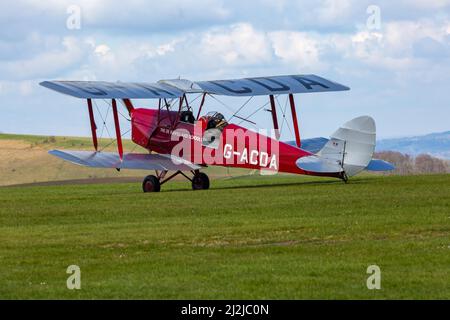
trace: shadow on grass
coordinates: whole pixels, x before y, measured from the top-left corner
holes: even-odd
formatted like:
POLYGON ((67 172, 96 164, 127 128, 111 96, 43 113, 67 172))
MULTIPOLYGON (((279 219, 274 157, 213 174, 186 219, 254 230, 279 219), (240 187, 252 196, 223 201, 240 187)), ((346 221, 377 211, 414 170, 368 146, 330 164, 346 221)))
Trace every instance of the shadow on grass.
MULTIPOLYGON (((369 181, 373 181, 373 178, 359 178, 354 180, 350 180, 347 184, 341 180, 335 179, 337 180, 311 181, 298 181, 279 183, 270 183, 268 180, 267 183, 253 184, 249 183, 247 184, 224 186, 214 186, 208 191, 223 190, 253 189, 266 188, 280 188, 296 186, 321 186, 332 185, 334 186, 339 184, 344 185, 367 184, 369 181)), ((164 190, 161 192, 192 192, 192 189, 172 189, 170 190, 164 190)), ((241 177, 222 180, 223 181, 232 181, 236 179, 241 179, 241 177)))
MULTIPOLYGON (((211 189, 205 192, 211 192, 223 190, 257 189, 264 188, 280 188, 297 186, 300 187, 312 186, 345 185, 365 184, 375 179, 363 177, 349 180, 347 184, 338 179, 328 180, 322 180, 304 181, 294 180, 291 182, 276 182, 276 176, 273 183, 270 178, 262 177, 256 177, 240 176, 236 177, 216 180, 230 185, 222 185, 216 186, 212 185, 211 189), (254 179, 252 181, 244 181, 248 178, 254 179), (231 184, 235 181, 240 184, 231 184)), ((140 185, 140 178, 126 177, 128 178, 110 178, 90 179, 70 180, 60 181, 42 182, 3 186, 7 188, 30 187, 46 187, 69 186, 88 186, 93 185, 126 184, 135 183, 140 185)), ((178 185, 168 189, 162 188, 162 193, 185 192, 193 192, 188 181, 186 181, 186 187, 182 186, 182 182, 177 181, 178 185)))

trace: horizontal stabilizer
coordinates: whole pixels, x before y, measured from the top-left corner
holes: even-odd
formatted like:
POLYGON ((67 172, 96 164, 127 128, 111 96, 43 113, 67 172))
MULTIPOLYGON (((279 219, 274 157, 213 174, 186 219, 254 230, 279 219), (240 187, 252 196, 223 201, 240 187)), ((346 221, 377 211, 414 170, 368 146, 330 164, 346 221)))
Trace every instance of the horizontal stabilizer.
POLYGON ((149 170, 186 171, 197 170, 202 168, 183 159, 168 155, 150 154, 134 154, 132 153, 124 154, 123 160, 120 160, 119 154, 115 153, 105 152, 75 151, 67 151, 51 150, 49 154, 78 165, 89 167, 102 168, 130 169, 149 170))
POLYGON ((365 170, 372 171, 390 171, 395 170, 395 166, 388 162, 383 160, 374 159, 372 160, 371 160, 369 164, 365 169, 365 170))
POLYGON ((301 141, 301 149, 302 149, 311 153, 315 154, 317 153, 324 148, 327 143, 328 143, 329 139, 321 137, 319 138, 305 139, 301 141))
POLYGON ((300 158, 296 162, 297 167, 303 170, 308 172, 321 173, 338 173, 343 172, 342 166, 336 161, 328 160, 314 155, 300 158))

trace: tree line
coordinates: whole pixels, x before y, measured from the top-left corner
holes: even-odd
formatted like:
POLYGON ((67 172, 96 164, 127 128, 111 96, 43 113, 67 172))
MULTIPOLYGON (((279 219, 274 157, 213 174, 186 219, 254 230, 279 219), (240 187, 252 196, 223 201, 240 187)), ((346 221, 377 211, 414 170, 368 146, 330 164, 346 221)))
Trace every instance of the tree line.
POLYGON ((374 154, 374 158, 384 160, 389 162, 395 165, 396 169, 389 173, 394 174, 406 175, 415 174, 419 174, 450 173, 450 162, 446 160, 441 159, 431 156, 427 154, 421 154, 415 157, 405 154, 399 152, 391 151, 384 151, 382 152, 378 152, 374 154))

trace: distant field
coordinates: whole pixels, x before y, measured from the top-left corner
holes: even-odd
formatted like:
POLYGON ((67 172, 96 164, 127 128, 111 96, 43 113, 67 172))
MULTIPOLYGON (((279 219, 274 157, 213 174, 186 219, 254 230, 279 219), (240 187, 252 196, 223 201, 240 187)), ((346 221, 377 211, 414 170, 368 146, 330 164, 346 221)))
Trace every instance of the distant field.
MULTIPOLYGON (((112 179, 128 181, 132 178, 137 181, 141 180, 150 172, 135 170, 124 170, 119 173, 115 170, 109 169, 101 169, 80 167, 51 156, 46 152, 53 149, 93 150, 91 138, 69 137, 58 137, 23 135, 0 134, 0 186, 19 184, 24 184, 54 181, 76 180, 105 181, 105 179, 112 179)), ((208 168, 207 172, 212 176, 218 177, 235 176, 248 174, 248 170, 229 170, 225 168, 216 167, 214 168, 208 168)), ((124 149, 129 152, 145 153, 146 151, 133 143, 129 140, 124 140, 124 149)), ((115 151, 116 146, 108 139, 101 139, 99 145, 109 151, 115 151)))
POLYGON ((192 192, 187 181, 168 184, 160 194, 142 194, 139 183, 0 188, 0 298, 77 298, 230 299, 304 299, 341 298, 346 299, 425 298, 450 299, 450 175, 398 177, 359 177, 346 185, 336 180, 288 176, 272 177, 249 177, 213 181, 211 191, 192 192), (367 266, 377 264, 382 270, 381 290, 370 291, 366 288, 367 266), (66 288, 66 268, 73 263, 81 268, 81 290, 71 291, 66 288))

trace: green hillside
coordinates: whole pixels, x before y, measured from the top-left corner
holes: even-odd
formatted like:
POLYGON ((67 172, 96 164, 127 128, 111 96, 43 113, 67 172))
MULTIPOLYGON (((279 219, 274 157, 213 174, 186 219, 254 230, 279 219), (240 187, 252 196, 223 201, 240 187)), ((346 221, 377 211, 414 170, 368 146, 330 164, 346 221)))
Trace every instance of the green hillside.
MULTIPOLYGON (((137 170, 123 170, 120 172, 110 169, 84 168, 64 161, 49 155, 48 151, 54 149, 93 150, 91 138, 18 135, 0 134, 0 153, 2 156, 0 159, 0 186, 29 183, 61 181, 70 180, 75 180, 84 182, 107 181, 113 180, 118 182, 131 180, 142 181, 143 177, 149 174, 149 171, 137 170)), ((248 170, 229 170, 225 168, 216 167, 214 168, 208 168, 206 172, 213 177, 225 177, 248 174, 248 170)), ((145 153, 146 151, 129 140, 123 140, 124 150, 130 152, 140 152, 145 153)), ((105 147, 109 151, 116 151, 116 146, 108 139, 100 139, 99 144, 101 149, 105 147)))

